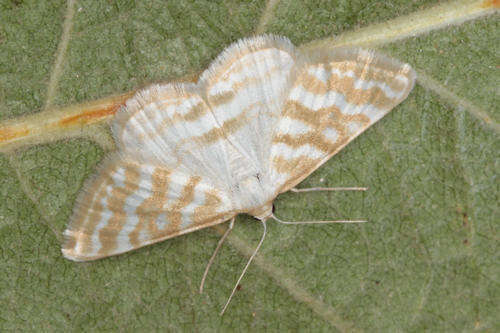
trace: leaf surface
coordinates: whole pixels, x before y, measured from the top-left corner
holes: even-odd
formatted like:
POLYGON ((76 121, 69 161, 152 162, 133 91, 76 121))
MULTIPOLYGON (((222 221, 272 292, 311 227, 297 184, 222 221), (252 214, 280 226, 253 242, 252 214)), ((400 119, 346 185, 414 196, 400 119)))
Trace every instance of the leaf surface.
MULTIPOLYGON (((267 238, 254 264, 250 268, 224 317, 218 315, 250 253, 262 234, 261 225, 245 215, 240 218, 208 276, 204 294, 198 295, 198 286, 206 264, 221 234, 213 229, 203 230, 112 258, 85 264, 65 260, 59 251, 63 232, 82 182, 91 175, 106 152, 90 140, 74 139, 30 147, 0 157, 0 328, 12 330, 144 330, 159 329, 199 331, 234 330, 291 330, 441 331, 498 330, 499 271, 498 218, 498 183, 499 155, 498 128, 484 122, 477 112, 498 121, 498 16, 490 16, 379 47, 381 51, 411 64, 423 75, 408 99, 304 181, 300 186, 368 186, 369 192, 282 194, 275 202, 277 216, 294 220, 336 218, 368 218, 370 223, 357 225, 284 226, 269 221, 267 238)), ((201 72, 225 46, 258 30, 284 35, 297 44, 348 32, 429 8, 434 1, 334 1, 327 3, 292 1, 168 1, 76 1, 0 1, 0 121, 39 111, 51 105, 62 106, 95 99, 201 72)))

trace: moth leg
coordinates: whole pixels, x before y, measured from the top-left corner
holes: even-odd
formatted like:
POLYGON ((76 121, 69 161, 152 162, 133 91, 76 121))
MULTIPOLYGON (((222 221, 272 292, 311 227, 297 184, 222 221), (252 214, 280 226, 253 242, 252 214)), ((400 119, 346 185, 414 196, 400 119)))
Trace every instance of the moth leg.
POLYGON ((294 188, 290 189, 290 191, 295 193, 306 192, 327 191, 366 191, 369 189, 366 187, 314 187, 310 188, 299 188, 301 189, 294 188))
POLYGON ((229 304, 236 290, 252 261, 258 252, 266 236, 267 228, 266 224, 266 220, 261 220, 261 222, 263 226, 263 233, 261 239, 258 244, 253 253, 250 257, 240 276, 237 281, 225 305, 220 313, 221 317, 223 315, 229 304))
POLYGON ((365 220, 329 220, 309 221, 285 221, 278 218, 273 214, 269 217, 280 223, 285 224, 320 224, 341 223, 365 223, 369 221, 365 220))
POLYGON ((217 254, 223 243, 233 228, 234 226, 235 218, 234 216, 231 220, 228 228, 219 241, 217 246, 214 252, 207 265, 205 270, 200 284, 199 293, 202 294, 205 281, 205 280, 208 274, 208 272, 217 254))

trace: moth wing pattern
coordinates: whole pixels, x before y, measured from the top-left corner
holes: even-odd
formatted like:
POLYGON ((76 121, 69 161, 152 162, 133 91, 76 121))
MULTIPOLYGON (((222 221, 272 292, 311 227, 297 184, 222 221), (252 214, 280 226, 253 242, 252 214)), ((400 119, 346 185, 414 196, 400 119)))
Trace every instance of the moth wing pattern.
POLYGON ((113 120, 111 127, 119 153, 106 159, 95 176, 88 180, 78 200, 69 226, 65 233, 66 240, 62 250, 66 258, 80 261, 92 260, 122 253, 169 238, 223 222, 235 215, 231 199, 223 190, 229 176, 226 143, 220 140, 207 143, 204 137, 220 132, 220 128, 200 93, 197 84, 165 84, 151 86, 135 94, 117 114, 113 120))
POLYGON ((87 181, 76 203, 71 221, 65 233, 64 256, 75 261, 93 260, 121 253, 229 220, 239 213, 249 213, 261 219, 268 218, 272 201, 277 195, 292 188, 407 97, 414 84, 416 75, 409 66, 370 51, 338 48, 305 55, 295 49, 288 39, 274 36, 260 36, 241 40, 228 47, 200 77, 199 83, 157 84, 137 92, 116 115, 110 125, 119 151, 104 160, 96 174, 87 181))
POLYGON ((197 175, 208 179, 221 189, 226 189, 231 181, 230 172, 230 158, 228 146, 226 140, 214 139, 221 136, 222 130, 202 95, 197 84, 182 84, 156 84, 140 91, 132 98, 126 101, 126 106, 117 113, 111 125, 113 134, 120 154, 126 157, 147 163, 157 164, 173 170, 179 170, 187 174, 197 175))
POLYGON ((227 220, 252 203, 252 198, 247 200, 244 193, 239 193, 241 180, 258 173, 264 178, 266 168, 261 165, 268 160, 271 133, 280 111, 280 101, 286 97, 289 74, 294 66, 294 47, 287 39, 268 36, 241 40, 226 49, 202 76, 197 84, 156 84, 136 93, 116 115, 111 125, 119 154, 103 164, 97 176, 89 181, 76 205, 71 224, 65 233, 67 238, 63 251, 66 257, 76 260, 92 260, 120 253, 227 220), (191 209, 182 208, 186 200, 181 193, 164 193, 166 188, 179 183, 183 179, 195 179, 198 183, 191 194, 193 202, 186 204, 191 209), (161 203, 165 200, 174 202, 174 207, 161 203), (158 229, 162 218, 167 225, 158 229), (162 183, 163 189, 150 187, 162 183), (184 220, 180 221, 179 213, 184 220))
POLYGON ((351 141, 389 112, 393 108, 405 99, 414 86, 416 75, 409 65, 370 51, 350 48, 339 48, 331 50, 317 51, 304 59, 281 113, 279 122, 273 135, 270 156, 271 163, 270 170, 271 178, 279 187, 279 193, 285 192, 294 187, 351 141))
POLYGON ((88 261, 119 254, 173 237, 223 222, 235 215, 231 210, 230 202, 223 192, 219 191, 201 177, 187 174, 155 165, 128 161, 115 154, 104 161, 95 176, 88 180, 77 201, 71 222, 64 233, 65 239, 62 251, 66 258, 77 261, 88 261))
POLYGON ((226 48, 201 76, 199 83, 208 104, 221 127, 225 138, 238 153, 231 161, 235 182, 257 174, 264 184, 270 185, 271 181, 267 179, 272 135, 279 120, 280 113, 288 93, 299 55, 292 43, 287 38, 270 35, 265 35, 243 39, 226 48))

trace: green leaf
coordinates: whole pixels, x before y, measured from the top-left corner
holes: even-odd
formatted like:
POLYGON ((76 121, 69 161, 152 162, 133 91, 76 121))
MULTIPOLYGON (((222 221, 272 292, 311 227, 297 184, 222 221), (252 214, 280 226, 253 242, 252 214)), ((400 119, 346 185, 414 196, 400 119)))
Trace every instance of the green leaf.
MULTIPOLYGON (((76 196, 84 180, 91 175, 106 153, 92 141, 76 139, 35 146, 0 156, 0 327, 4 330, 141 330, 165 329, 175 331, 265 330, 350 331, 443 331, 498 330, 499 270, 498 213, 498 118, 498 16, 490 16, 379 47, 381 51, 414 65, 421 78, 407 100, 304 181, 300 186, 368 186, 367 193, 342 192, 338 193, 282 194, 275 202, 277 215, 286 219, 368 218, 371 223, 355 225, 282 226, 269 221, 266 241, 223 317, 218 314, 263 230, 251 217, 239 216, 234 231, 220 252, 208 276, 204 294, 198 294, 199 281, 220 235, 209 228, 122 255, 90 263, 74 263, 63 258, 60 251, 61 236, 70 216, 76 196)), ((68 105, 140 88, 152 82, 165 81, 199 72, 231 42, 260 30, 288 36, 296 45, 355 30, 413 13, 417 15, 430 7, 433 1, 336 1, 328 2, 300 1, 67 1, 0 1, 0 121, 39 111, 53 105, 68 105)))

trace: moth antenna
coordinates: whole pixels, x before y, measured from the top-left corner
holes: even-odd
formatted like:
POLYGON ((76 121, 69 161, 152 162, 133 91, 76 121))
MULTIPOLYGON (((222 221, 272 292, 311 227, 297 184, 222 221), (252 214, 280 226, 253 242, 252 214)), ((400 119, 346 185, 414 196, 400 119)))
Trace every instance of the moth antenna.
POLYGON ((199 294, 203 293, 203 289, 206 277, 207 277, 208 273, 209 270, 218 252, 226 238, 229 234, 233 228, 235 219, 235 217, 234 216, 231 220, 228 228, 223 235, 219 241, 217 246, 207 265, 202 278, 199 290, 199 294))
POLYGON ((311 188, 300 188, 302 189, 293 188, 289 191, 296 193, 305 192, 326 191, 366 191, 369 189, 366 187, 313 187, 311 188))
POLYGON ((270 217, 280 223, 285 224, 319 224, 340 223, 364 223, 369 222, 366 220, 336 220, 316 221, 284 221, 278 218, 273 214, 271 214, 270 217))
POLYGON ((231 294, 228 299, 220 314, 221 316, 223 315, 231 300, 240 282, 245 274, 247 269, 259 250, 265 238, 266 234, 267 227, 266 224, 266 220, 261 220, 264 229, 263 234, 260 241, 252 255, 250 257, 240 276, 235 285, 233 289, 231 294))

